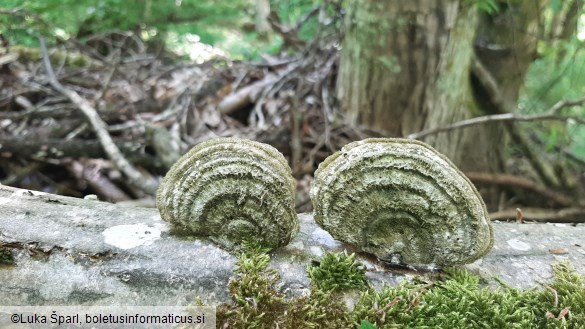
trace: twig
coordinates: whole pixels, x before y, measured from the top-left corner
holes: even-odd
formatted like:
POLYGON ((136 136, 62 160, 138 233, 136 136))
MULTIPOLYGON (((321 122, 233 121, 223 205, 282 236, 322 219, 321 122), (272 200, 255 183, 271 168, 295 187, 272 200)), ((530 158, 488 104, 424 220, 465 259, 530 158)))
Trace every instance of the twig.
POLYGON ((113 183, 109 178, 104 175, 101 168, 103 160, 97 161, 93 160, 83 160, 81 161, 73 161, 66 166, 69 172, 79 179, 87 182, 92 188, 98 194, 105 200, 116 203, 122 201, 126 201, 131 199, 128 195, 113 183))
POLYGON ((260 94, 260 95, 256 97, 254 107, 249 116, 249 121, 251 126, 255 126, 261 129, 265 129, 266 123, 265 117, 263 113, 262 108, 268 95, 270 91, 270 88, 264 88, 260 94))
POLYGON ((301 50, 306 43, 300 39, 298 35, 298 31, 294 28, 286 27, 282 22, 276 11, 271 11, 268 17, 268 21, 272 28, 276 33, 280 34, 284 41, 282 48, 285 49, 289 47, 295 48, 301 50))
POLYGON ((321 90, 322 106, 323 115, 324 129, 325 144, 331 152, 334 150, 332 145, 330 137, 331 131, 330 122, 333 116, 331 107, 329 103, 329 91, 328 86, 324 85, 321 90))
POLYGON ((554 303, 553 305, 555 308, 558 307, 558 294, 556 290, 548 285, 543 283, 542 285, 547 289, 551 291, 554 295, 554 303))
POLYGON ((585 125, 585 120, 576 116, 564 116, 553 114, 549 114, 553 111, 559 111, 555 107, 559 108, 580 105, 585 103, 585 97, 577 100, 564 100, 559 102, 549 110, 547 114, 535 115, 519 115, 511 113, 491 115, 482 116, 460 121, 450 125, 426 130, 408 135, 407 138, 412 139, 419 139, 431 135, 446 131, 457 129, 464 128, 481 124, 497 122, 508 122, 517 121, 521 122, 538 121, 574 121, 579 123, 585 125))
POLYGON ((106 124, 99 116, 94 108, 90 105, 88 101, 84 99, 74 91, 63 86, 57 79, 52 69, 49 58, 44 38, 40 38, 41 49, 43 54, 43 61, 50 85, 57 91, 64 95, 81 110, 88 120, 96 134, 105 152, 112 161, 116 168, 124 173, 128 178, 130 183, 152 196, 156 193, 157 183, 152 179, 143 175, 123 156, 119 149, 114 143, 110 135, 108 134, 106 124))
POLYGON ((317 14, 318 14, 322 7, 323 6, 319 5, 314 7, 308 12, 300 18, 293 29, 298 32, 299 31, 300 31, 303 26, 306 22, 317 14))
MULTIPOLYGON (((2 144, 2 151, 17 154, 19 158, 38 159, 43 159, 47 158, 54 159, 61 159, 69 157, 80 158, 102 158, 107 157, 99 140, 92 139, 76 140, 71 139, 46 137, 47 136, 37 137, 31 133, 31 136, 27 138, 0 135, 0 144, 2 144)), ((144 146, 145 141, 142 139, 136 139, 131 142, 123 139, 113 141, 116 145, 127 158, 139 159, 145 154, 141 150, 144 146)), ((79 124, 80 127, 85 124, 79 124)))
POLYGON ((302 111, 299 107, 298 100, 293 97, 295 95, 290 91, 287 96, 287 100, 290 105, 289 113, 290 117, 291 131, 291 139, 290 143, 291 147, 291 166, 293 170, 293 174, 297 175, 301 167, 302 151, 302 147, 301 128, 303 119, 303 115, 302 111))
POLYGON ((85 121, 84 123, 80 125, 72 131, 67 134, 64 139, 66 141, 72 140, 77 136, 83 132, 88 128, 88 125, 85 121))
POLYGON ((479 184, 516 187, 531 191, 540 195, 552 201, 557 205, 564 206, 570 206, 574 204, 572 198, 562 193, 556 192, 539 185, 532 181, 525 178, 507 174, 496 174, 473 172, 466 172, 465 175, 475 184, 479 184))
MULTIPOLYGON (((554 210, 538 208, 522 208, 523 216, 523 222, 525 223, 530 221, 541 222, 566 223, 585 223, 585 208, 566 208, 559 210, 554 210)), ((515 220, 516 216, 516 209, 509 209, 488 214, 491 220, 500 220, 502 221, 515 220)))
MULTIPOLYGON (((550 173, 546 166, 538 158, 537 153, 529 144, 525 136, 515 129, 514 122, 519 121, 573 121, 585 125, 585 120, 576 116, 563 116, 555 114, 560 110, 565 107, 581 105, 585 103, 585 97, 575 100, 563 100, 558 102, 548 110, 546 114, 536 115, 518 115, 511 113, 488 115, 460 121, 450 125, 427 130, 420 132, 408 135, 408 139, 419 139, 423 137, 441 132, 468 127, 481 124, 497 122, 508 122, 509 124, 505 126, 513 141, 519 145, 529 159, 533 167, 544 183, 550 186, 559 186, 557 180, 550 173)), ((493 102, 498 103, 503 106, 498 91, 491 91, 495 94, 493 102)))
POLYGON ((520 208, 516 208, 516 221, 518 224, 522 224, 523 222, 523 214, 521 209, 520 208))
POLYGON ((441 127, 409 135, 407 138, 416 139, 439 132, 491 122, 505 122, 505 127, 513 142, 519 146, 528 159, 541 180, 548 186, 558 187, 559 183, 547 164, 538 157, 538 153, 532 146, 522 132, 517 130, 514 121, 554 120, 559 121, 564 121, 573 120, 583 124, 585 121, 579 117, 559 116, 555 114, 563 107, 577 105, 585 103, 585 98, 573 101, 562 101, 556 104, 550 109, 547 114, 532 116, 514 115, 512 110, 505 102, 496 80, 477 58, 473 58, 471 68, 474 75, 479 81, 482 87, 487 95, 492 106, 498 114, 485 116, 461 121, 446 127, 441 127))
POLYGON ((221 114, 226 115, 231 113, 252 103, 256 101, 259 95, 263 90, 266 86, 273 85, 279 78, 273 75, 268 75, 264 77, 264 79, 260 80, 241 89, 227 96, 217 105, 217 109, 221 114))
POLYGON ((562 100, 558 102, 550 108, 547 112, 549 114, 556 114, 562 109, 566 107, 568 107, 577 106, 585 104, 585 97, 584 97, 574 100, 562 100))
POLYGON ((116 60, 113 66, 108 73, 104 82, 100 90, 94 98, 94 99, 96 103, 100 101, 104 96, 108 88, 115 73, 118 69, 118 68, 120 61, 120 48, 118 48, 114 51, 116 55, 117 55, 116 60))

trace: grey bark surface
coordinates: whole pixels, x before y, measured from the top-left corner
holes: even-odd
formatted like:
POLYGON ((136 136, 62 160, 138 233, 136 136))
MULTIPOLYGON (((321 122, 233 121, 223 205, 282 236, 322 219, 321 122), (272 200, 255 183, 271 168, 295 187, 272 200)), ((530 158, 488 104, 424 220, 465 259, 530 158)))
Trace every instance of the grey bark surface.
MULTIPOLYGON (((78 199, 0 186, 0 245, 14 255, 14 265, 0 265, 0 305, 187 305, 200 295, 208 305, 228 301, 227 284, 234 268, 236 257, 206 241, 171 236, 168 224, 162 221, 156 209, 125 207, 98 201, 78 199)), ((567 258, 580 273, 585 274, 585 226, 494 223, 495 244, 491 252, 483 258, 465 267, 483 276, 491 285, 498 286, 492 278, 497 276, 511 286, 524 288, 538 285, 537 281, 546 281, 551 278, 551 264, 567 258)), ((289 245, 273 252, 271 264, 281 275, 284 289, 290 297, 308 293, 308 279, 304 270, 311 260, 330 250, 344 250, 344 246, 315 224, 311 214, 299 214, 301 231, 289 245)), ((394 284, 417 275, 429 275, 421 272, 390 270, 369 257, 358 256, 368 267, 367 276, 374 285, 394 284)))

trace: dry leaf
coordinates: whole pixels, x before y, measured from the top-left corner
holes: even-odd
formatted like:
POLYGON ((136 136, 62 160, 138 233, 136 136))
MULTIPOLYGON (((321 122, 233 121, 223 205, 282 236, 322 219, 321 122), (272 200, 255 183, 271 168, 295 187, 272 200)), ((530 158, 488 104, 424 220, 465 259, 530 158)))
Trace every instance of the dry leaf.
POLYGON ((520 224, 524 223, 523 222, 523 214, 521 209, 520 208, 516 208, 516 222, 520 224))
POLYGON ((570 311, 570 307, 565 307, 559 314, 557 318, 559 320, 565 317, 565 315, 567 315, 570 311))
POLYGON ((549 249, 549 253, 554 254, 561 255, 570 253, 568 252, 570 251, 566 248, 555 248, 553 249, 549 249))

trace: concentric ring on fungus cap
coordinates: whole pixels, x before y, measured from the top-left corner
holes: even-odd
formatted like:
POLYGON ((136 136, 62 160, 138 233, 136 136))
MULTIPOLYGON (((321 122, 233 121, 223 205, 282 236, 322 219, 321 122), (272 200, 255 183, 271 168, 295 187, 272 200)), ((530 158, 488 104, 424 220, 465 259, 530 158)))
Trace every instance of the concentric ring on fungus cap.
POLYGON ((470 263, 486 254, 493 246, 493 232, 484 202, 472 183, 444 156, 425 143, 411 140, 377 138, 350 143, 319 165, 311 190, 311 197, 315 210, 315 221, 335 238, 352 245, 362 251, 374 254, 380 259, 393 264, 420 266, 444 266, 470 263))
POLYGON ((157 192, 157 206, 163 219, 173 224, 174 228, 196 236, 207 237, 228 250, 238 245, 247 237, 252 238, 267 247, 275 248, 288 244, 300 229, 294 207, 295 183, 291 170, 282 154, 270 145, 239 138, 216 138, 199 144, 194 147, 174 164, 163 180, 157 192))

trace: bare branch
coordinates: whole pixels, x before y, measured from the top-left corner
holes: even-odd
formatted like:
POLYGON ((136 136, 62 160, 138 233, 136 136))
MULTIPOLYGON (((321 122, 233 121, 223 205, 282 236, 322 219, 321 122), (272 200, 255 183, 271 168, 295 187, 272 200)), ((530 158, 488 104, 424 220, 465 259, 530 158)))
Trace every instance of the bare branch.
POLYGON ((574 100, 562 100, 558 102, 550 108, 547 112, 549 114, 556 114, 562 109, 567 107, 578 106, 585 104, 585 97, 584 97, 574 100))
MULTIPOLYGON (((523 216, 523 222, 525 223, 531 221, 540 222, 563 223, 585 223, 585 208, 566 208, 559 210, 554 210, 539 208, 522 208, 523 216)), ((512 209, 495 212, 488 215, 491 220, 496 220, 511 221, 516 219, 516 210, 512 209)))
POLYGON ((548 114, 534 115, 519 115, 510 113, 482 116, 460 121, 447 126, 430 129, 408 135, 407 138, 412 139, 419 139, 424 137, 442 132, 488 123, 497 122, 508 122, 519 121, 523 122, 536 121, 573 121, 585 125, 585 119, 575 116, 563 116, 555 114, 561 109, 567 107, 585 104, 585 97, 575 100, 562 100, 557 103, 546 112, 548 114))
POLYGON ((551 190, 532 181, 528 179, 508 174, 495 174, 475 172, 466 172, 465 175, 475 184, 479 184, 503 186, 507 186, 521 188, 525 190, 531 191, 544 197, 555 203, 556 205, 565 206, 570 206, 576 203, 572 198, 562 193, 551 190))

